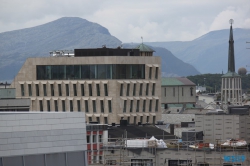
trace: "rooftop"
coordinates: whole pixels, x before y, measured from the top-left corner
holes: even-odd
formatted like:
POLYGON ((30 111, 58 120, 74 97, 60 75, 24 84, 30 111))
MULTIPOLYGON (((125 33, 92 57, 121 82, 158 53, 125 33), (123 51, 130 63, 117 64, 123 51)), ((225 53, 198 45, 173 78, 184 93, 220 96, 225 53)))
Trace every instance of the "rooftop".
POLYGON ((195 86, 195 83, 194 83, 187 78, 183 77, 166 77, 164 78, 163 76, 161 85, 164 86, 195 86))
POLYGON ((155 50, 154 50, 148 46, 142 43, 135 48, 138 49, 142 52, 155 52, 155 50))

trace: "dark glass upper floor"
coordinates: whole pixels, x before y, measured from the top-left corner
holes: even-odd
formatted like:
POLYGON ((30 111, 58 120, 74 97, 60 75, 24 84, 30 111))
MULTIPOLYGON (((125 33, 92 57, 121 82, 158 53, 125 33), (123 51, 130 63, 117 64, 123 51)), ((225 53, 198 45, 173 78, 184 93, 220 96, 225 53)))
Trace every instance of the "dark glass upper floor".
POLYGON ((104 47, 102 48, 86 49, 75 49, 74 52, 75 57, 90 56, 140 56, 139 49, 131 49, 115 48, 108 48, 104 47))
POLYGON ((37 80, 67 80, 92 79, 145 79, 145 65, 143 64, 99 64, 97 65, 38 65, 36 66, 37 80))

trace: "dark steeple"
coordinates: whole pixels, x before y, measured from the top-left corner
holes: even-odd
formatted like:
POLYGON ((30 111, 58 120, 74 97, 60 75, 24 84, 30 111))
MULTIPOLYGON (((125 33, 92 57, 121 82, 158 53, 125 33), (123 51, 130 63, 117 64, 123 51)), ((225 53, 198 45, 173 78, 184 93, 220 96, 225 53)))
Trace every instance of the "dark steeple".
POLYGON ((234 47, 233 32, 232 26, 233 22, 233 19, 230 19, 229 21, 231 25, 230 28, 229 43, 228 58, 228 72, 235 72, 235 62, 234 51, 234 47))

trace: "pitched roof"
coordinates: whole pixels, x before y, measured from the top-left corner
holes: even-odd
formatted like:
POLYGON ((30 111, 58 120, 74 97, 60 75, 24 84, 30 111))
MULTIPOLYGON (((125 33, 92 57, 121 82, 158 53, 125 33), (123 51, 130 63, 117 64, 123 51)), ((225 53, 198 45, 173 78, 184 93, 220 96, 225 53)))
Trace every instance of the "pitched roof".
POLYGON ((155 52, 155 50, 154 50, 148 46, 142 43, 135 48, 138 49, 142 52, 155 52))
POLYGON ((185 86, 191 86, 189 85, 194 86, 195 86, 195 84, 187 78, 183 77, 164 77, 163 76, 161 85, 164 86, 183 86, 187 85, 185 86))

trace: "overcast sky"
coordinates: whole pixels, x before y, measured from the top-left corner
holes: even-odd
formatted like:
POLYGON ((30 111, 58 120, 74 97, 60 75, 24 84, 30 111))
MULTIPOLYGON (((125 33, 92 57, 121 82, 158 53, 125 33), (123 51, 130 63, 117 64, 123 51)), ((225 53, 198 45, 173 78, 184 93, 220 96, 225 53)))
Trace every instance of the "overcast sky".
POLYGON ((112 35, 124 42, 140 42, 142 35, 145 42, 162 41, 183 41, 192 40, 210 31, 215 30, 229 28, 228 19, 234 18, 234 27, 245 28, 250 28, 250 0, 122 0, 37 0, 0 0, 0 33, 2 32, 31 27, 52 21, 62 17, 80 17, 96 23, 100 24, 108 29, 112 35))

